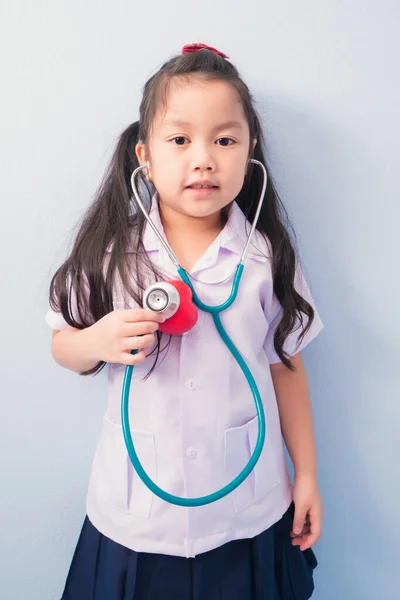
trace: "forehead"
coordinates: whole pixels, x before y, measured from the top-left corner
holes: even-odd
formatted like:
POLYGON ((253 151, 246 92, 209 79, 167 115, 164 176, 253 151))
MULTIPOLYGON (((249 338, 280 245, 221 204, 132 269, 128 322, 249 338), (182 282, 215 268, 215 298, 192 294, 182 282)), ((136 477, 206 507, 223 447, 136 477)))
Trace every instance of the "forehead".
POLYGON ((247 122, 240 96, 236 88, 229 82, 218 80, 210 80, 197 76, 175 77, 169 82, 165 97, 165 101, 156 112, 154 122, 156 128, 163 127, 174 121, 179 121, 194 125, 199 124, 227 121, 238 121, 244 126, 247 122))

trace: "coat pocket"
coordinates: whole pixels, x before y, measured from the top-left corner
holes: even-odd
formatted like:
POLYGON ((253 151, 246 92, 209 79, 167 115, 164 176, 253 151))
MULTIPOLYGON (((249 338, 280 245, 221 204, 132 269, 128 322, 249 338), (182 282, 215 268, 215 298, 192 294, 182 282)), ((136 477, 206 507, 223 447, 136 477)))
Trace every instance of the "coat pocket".
MULTIPOLYGON (((92 477, 95 481, 102 499, 108 504, 118 510, 145 518, 149 518, 151 511, 154 495, 141 480, 133 467, 126 448, 121 425, 104 417, 102 432, 94 461, 92 477)), ((131 429, 131 434, 137 455, 144 469, 152 480, 156 482, 157 474, 157 468, 154 433, 131 429)))
MULTIPOLYGON (((267 495, 270 491, 280 483, 280 478, 274 450, 267 436, 261 455, 254 469, 239 487, 234 490, 231 494, 236 514, 251 504, 267 495)), ((225 472, 228 481, 232 481, 248 463, 255 448, 258 434, 258 420, 257 416, 239 427, 230 428, 225 431, 225 472)))

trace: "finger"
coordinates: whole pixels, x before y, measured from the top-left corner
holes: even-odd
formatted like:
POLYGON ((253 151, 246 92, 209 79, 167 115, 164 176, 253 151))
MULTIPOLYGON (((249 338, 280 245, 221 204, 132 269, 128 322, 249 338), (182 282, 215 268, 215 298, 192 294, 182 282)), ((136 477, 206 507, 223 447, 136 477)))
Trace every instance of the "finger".
POLYGON ((320 537, 320 531, 318 534, 317 532, 313 533, 312 532, 307 535, 302 537, 303 538, 299 538, 300 544, 300 550, 303 551, 312 547, 320 537))
POLYGON ((119 362, 124 365, 129 366, 133 366, 143 362, 146 357, 146 352, 144 349, 140 349, 137 353, 133 355, 129 352, 123 353, 121 353, 119 362))
POLYGON ((310 531, 297 538, 298 544, 294 545, 299 545, 301 550, 303 551, 313 546, 319 538, 321 534, 322 528, 322 518, 318 512, 318 517, 315 513, 312 517, 311 515, 310 531))
POLYGON ((123 333, 124 337, 133 337, 137 335, 142 335, 146 334, 153 333, 158 330, 160 323, 155 321, 144 321, 140 322, 131 323, 125 323, 123 327, 123 333))
POLYGON ((311 517, 310 531, 308 535, 302 538, 302 542, 300 546, 300 550, 304 550, 314 545, 319 538, 321 534, 322 528, 322 517, 318 514, 311 517))
POLYGON ((311 525, 307 515, 305 522, 303 523, 303 527, 300 533, 295 534, 292 528, 292 530, 289 534, 293 536, 296 537, 299 535, 302 535, 308 531, 310 530, 311 525))
POLYGON ((155 336, 152 332, 151 334, 149 334, 124 338, 123 343, 123 350, 127 351, 147 348, 155 343, 155 336))
POLYGON ((123 310, 123 318, 125 322, 129 322, 131 323, 145 321, 155 321, 161 323, 165 321, 165 318, 163 314, 152 311, 148 309, 130 309, 126 310, 123 310))
POLYGON ((305 545, 303 544, 306 542, 307 542, 311 533, 312 532, 308 531, 306 532, 301 534, 292 539, 292 545, 299 546, 305 545))
POLYGON ((306 523, 303 527, 302 532, 301 530, 300 534, 294 534, 293 530, 290 534, 291 538, 300 537, 310 532, 310 526, 307 524, 306 523))
POLYGON ((291 542, 293 546, 300 546, 302 542, 302 539, 300 537, 297 537, 293 538, 291 542))
POLYGON ((312 537, 315 541, 320 537, 322 529, 323 512, 323 508, 322 504, 317 504, 309 511, 308 520, 310 528, 310 532, 312 537))
POLYGON ((307 513, 308 508, 303 505, 295 505, 295 511, 293 523, 293 533, 296 535, 300 535, 302 531, 306 521, 307 513))

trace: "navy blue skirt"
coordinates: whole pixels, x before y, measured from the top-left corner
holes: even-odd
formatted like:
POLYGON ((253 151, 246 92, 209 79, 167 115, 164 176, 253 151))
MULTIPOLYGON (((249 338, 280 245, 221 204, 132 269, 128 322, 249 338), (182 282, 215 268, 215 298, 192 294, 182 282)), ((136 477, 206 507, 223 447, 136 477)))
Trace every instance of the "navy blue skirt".
POLYGON ((312 549, 302 551, 291 543, 290 532, 292 528, 294 508, 293 503, 283 517, 270 528, 252 539, 235 540, 215 549, 192 558, 186 558, 167 555, 135 552, 111 540, 99 532, 86 517, 76 548, 61 600, 308 600, 314 591, 313 570, 318 564, 312 549))

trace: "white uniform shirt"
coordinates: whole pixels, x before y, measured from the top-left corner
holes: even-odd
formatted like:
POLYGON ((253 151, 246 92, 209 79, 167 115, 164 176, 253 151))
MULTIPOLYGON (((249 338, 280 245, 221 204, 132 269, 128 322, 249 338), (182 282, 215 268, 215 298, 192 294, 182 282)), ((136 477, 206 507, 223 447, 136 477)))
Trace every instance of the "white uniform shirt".
MULTIPOLYGON (((267 426, 265 443, 260 459, 247 479, 227 497, 206 506, 186 508, 169 504, 155 496, 141 481, 130 463, 121 429, 120 402, 125 365, 109 364, 109 400, 91 474, 87 499, 87 515, 96 528, 111 539, 133 550, 192 557, 235 539, 253 537, 277 522, 292 502, 291 486, 285 461, 277 404, 269 364, 280 362, 273 346, 274 333, 283 312, 274 292, 268 247, 260 233, 256 231, 246 260, 237 298, 232 306, 221 314, 221 320, 228 334, 243 356, 257 383, 264 405, 267 426)), ((212 493, 233 480, 248 462, 257 440, 258 423, 253 398, 245 377, 218 334, 211 315, 201 312, 194 328, 181 336, 173 336, 169 350, 147 381, 141 381, 155 360, 151 356, 134 368, 129 399, 131 432, 138 457, 150 477, 163 489, 178 496, 197 497, 212 493)), ((237 204, 233 203, 226 226, 193 268, 190 275, 199 298, 207 304, 221 304, 230 295, 234 273, 246 240, 249 225, 237 204)), ((298 330, 286 340, 285 348, 291 356, 300 351, 319 333, 323 326, 299 266, 296 275, 296 289, 315 309, 315 318, 311 329, 297 348, 298 330)), ((178 279, 174 266, 151 228, 145 227, 144 246, 154 264, 169 279, 178 279)), ((49 310, 46 320, 53 329, 68 327, 61 315, 49 310)), ((150 214, 158 228, 163 233, 156 201, 150 214)), ((129 307, 117 290, 113 309, 129 307)))

